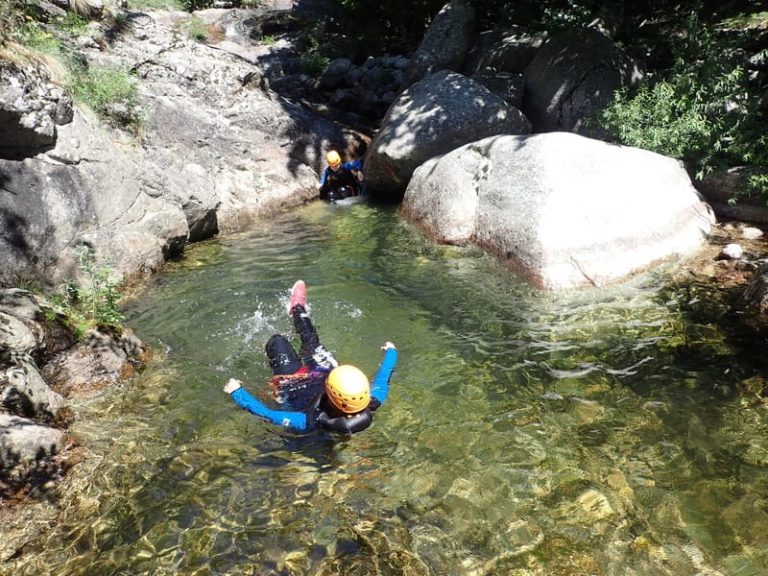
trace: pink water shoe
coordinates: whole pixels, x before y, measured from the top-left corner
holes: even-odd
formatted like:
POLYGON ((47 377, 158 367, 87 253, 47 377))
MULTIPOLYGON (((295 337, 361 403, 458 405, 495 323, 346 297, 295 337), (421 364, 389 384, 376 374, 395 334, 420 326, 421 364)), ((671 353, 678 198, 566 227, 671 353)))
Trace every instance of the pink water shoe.
POLYGON ((291 295, 288 307, 288 314, 291 315, 292 310, 296 305, 300 305, 306 309, 306 286, 303 280, 296 281, 291 290, 291 295))

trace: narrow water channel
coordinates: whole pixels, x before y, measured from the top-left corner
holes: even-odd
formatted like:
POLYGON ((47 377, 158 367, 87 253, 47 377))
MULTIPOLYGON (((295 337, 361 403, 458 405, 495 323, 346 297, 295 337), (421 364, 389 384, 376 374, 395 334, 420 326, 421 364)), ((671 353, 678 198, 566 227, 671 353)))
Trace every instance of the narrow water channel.
POLYGON ((430 245, 391 208, 360 205, 345 208, 314 204, 256 225, 250 232, 197 245, 167 269, 127 312, 128 324, 159 353, 137 380, 77 407, 81 416, 73 431, 88 445, 89 459, 75 471, 78 493, 39 551, 20 558, 14 574, 97 575, 620 575, 768 574, 768 411, 736 392, 760 373, 712 324, 697 322, 690 312, 697 296, 666 289, 663 269, 611 289, 553 294, 532 290, 480 251, 430 245), (262 346, 272 333, 291 330, 285 307, 289 287, 298 277, 308 282, 310 310, 325 345, 341 359, 374 373, 386 339, 396 343, 401 352, 390 395, 369 430, 348 440, 325 435, 290 436, 237 408, 220 389, 229 377, 237 377, 263 399, 269 372, 262 346))

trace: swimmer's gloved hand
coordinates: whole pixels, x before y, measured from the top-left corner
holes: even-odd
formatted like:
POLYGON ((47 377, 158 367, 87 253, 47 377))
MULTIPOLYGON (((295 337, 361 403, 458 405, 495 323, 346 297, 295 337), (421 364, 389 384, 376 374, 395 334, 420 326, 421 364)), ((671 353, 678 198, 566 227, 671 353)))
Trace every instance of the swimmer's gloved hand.
POLYGON ((231 395, 235 391, 242 387, 242 382, 234 378, 230 378, 230 380, 223 386, 223 391, 231 395))

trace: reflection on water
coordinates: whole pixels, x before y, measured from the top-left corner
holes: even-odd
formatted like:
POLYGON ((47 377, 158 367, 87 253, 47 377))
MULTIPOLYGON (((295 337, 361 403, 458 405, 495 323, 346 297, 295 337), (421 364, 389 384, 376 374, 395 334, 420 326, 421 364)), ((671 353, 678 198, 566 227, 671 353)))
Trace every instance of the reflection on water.
POLYGON ((79 407, 82 416, 73 431, 86 441, 91 457, 71 475, 62 517, 40 550, 21 556, 13 574, 174 574, 389 575, 580 574, 665 575, 764 574, 768 569, 768 416, 733 393, 746 379, 762 378, 712 325, 689 323, 688 296, 664 289, 661 272, 615 288, 553 295, 531 290, 477 250, 430 246, 390 209, 360 205, 344 209, 317 204, 264 223, 247 234, 194 246, 183 260, 172 265, 127 313, 131 327, 163 354, 135 383, 79 407), (285 310, 288 289, 297 277, 308 281, 310 309, 324 343, 341 358, 374 373, 384 340, 393 340, 402 351, 391 394, 371 429, 347 441, 324 435, 291 437, 236 408, 220 389, 229 376, 238 377, 263 398, 269 372, 262 346, 273 332, 291 329, 285 310))

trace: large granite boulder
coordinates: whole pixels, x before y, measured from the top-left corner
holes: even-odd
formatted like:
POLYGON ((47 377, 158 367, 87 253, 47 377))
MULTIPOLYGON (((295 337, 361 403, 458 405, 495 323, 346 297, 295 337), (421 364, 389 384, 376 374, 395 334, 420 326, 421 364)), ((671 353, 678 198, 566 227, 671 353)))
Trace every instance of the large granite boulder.
POLYGON ((522 73, 534 57, 544 41, 546 35, 534 33, 527 29, 517 26, 512 26, 507 28, 498 28, 480 33, 476 38, 472 47, 467 55, 463 68, 463 74, 470 76, 485 68, 491 68, 500 72, 522 73))
POLYGON ((489 250, 536 285, 551 289, 603 285, 644 269, 660 260, 686 254, 698 248, 714 221, 711 210, 700 198, 682 165, 676 160, 636 148, 617 146, 573 134, 560 132, 527 136, 499 136, 468 144, 441 157, 430 160, 416 170, 407 189, 401 212, 437 241, 460 244, 475 243, 489 250))
POLYGON ((452 0, 445 4, 429 26, 421 43, 412 56, 408 67, 405 72, 405 88, 431 74, 443 69, 457 71, 461 71, 465 59, 474 39, 475 27, 475 10, 466 0, 452 0))
POLYGON ((716 171, 706 175, 700 180, 695 181, 695 186, 713 208, 720 219, 728 219, 768 226, 768 208, 762 198, 758 194, 752 195, 748 193, 750 177, 768 174, 768 167, 738 166, 723 170, 716 171))
POLYGON ((605 138, 607 133, 592 120, 611 100, 618 89, 634 85, 642 78, 642 74, 635 62, 608 37, 594 29, 574 29, 556 35, 544 43, 525 70, 525 92, 522 110, 531 121, 536 132, 557 131, 570 131, 592 137, 605 138))
POLYGON ((512 107, 478 83, 460 74, 444 70, 431 75, 404 91, 389 109, 366 155, 364 169, 369 189, 391 197, 402 194, 414 170, 426 160, 454 149, 464 144, 495 134, 527 134, 530 130, 530 124, 520 111, 512 107))

